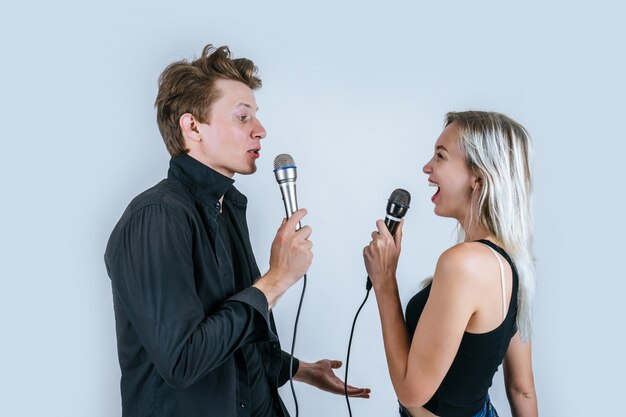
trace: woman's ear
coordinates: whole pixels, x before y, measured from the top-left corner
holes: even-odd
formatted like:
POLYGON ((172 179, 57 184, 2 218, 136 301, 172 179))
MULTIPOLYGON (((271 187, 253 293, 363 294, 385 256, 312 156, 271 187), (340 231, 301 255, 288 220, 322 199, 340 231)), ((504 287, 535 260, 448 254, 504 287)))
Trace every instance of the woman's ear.
POLYGON ((481 177, 475 176, 473 179, 472 188, 473 190, 477 190, 481 188, 483 183, 483 181, 481 177))

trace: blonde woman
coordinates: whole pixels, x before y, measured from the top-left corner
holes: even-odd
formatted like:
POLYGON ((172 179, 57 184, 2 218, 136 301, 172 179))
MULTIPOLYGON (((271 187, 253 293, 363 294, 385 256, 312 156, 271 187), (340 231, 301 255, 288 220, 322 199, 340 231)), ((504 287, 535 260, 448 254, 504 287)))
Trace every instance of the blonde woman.
POLYGON ((531 308, 534 290, 532 240, 530 138, 522 126, 503 114, 471 111, 447 113, 445 127, 435 144, 433 157, 422 169, 437 192, 431 197, 436 215, 457 219, 461 242, 447 250, 439 258, 432 282, 410 300, 403 317, 396 279, 396 268, 401 249, 402 224, 393 238, 380 219, 369 245, 364 250, 364 261, 376 294, 389 372, 399 402, 401 416, 481 417, 498 415, 489 398, 488 391, 497 368, 503 362, 506 390, 512 412, 515 417, 528 417, 538 415, 531 360, 531 308))

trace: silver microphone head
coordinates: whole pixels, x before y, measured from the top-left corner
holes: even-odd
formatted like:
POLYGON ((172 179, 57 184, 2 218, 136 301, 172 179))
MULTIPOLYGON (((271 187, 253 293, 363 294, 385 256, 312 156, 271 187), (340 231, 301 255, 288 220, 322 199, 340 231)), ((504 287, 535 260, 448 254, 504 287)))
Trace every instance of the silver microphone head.
POLYGON ((279 154, 274 160, 274 171, 276 179, 280 184, 286 181, 294 182, 297 178, 297 168, 294 159, 288 154, 279 154))
POLYGON ((287 154, 280 154, 274 158, 274 170, 275 170, 287 167, 295 167, 295 162, 291 155, 287 154))

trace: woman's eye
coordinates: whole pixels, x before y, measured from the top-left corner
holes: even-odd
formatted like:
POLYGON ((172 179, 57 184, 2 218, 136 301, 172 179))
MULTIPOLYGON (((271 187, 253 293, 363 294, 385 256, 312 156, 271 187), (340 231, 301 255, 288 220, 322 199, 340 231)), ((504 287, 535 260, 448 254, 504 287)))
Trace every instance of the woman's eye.
POLYGON ((238 116, 238 120, 242 122, 245 122, 248 118, 248 116, 246 115, 240 115, 242 116, 238 116))
POLYGON ((443 157, 441 153, 436 153, 436 158, 439 159, 443 159, 443 157))

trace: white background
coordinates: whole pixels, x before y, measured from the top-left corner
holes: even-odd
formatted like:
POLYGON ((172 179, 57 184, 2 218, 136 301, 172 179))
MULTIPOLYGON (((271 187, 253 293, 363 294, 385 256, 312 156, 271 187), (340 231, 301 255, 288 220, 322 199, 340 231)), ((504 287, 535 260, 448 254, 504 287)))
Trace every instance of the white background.
MULTIPOLYGON (((236 186, 250 198, 248 222, 261 271, 267 268, 270 243, 283 214, 281 199, 270 168, 275 154, 289 152, 299 165, 299 202, 311 212, 305 221, 314 228, 315 256, 298 334, 297 355, 304 359, 345 358, 350 325, 365 292, 361 252, 393 188, 409 189, 414 200, 407 216, 399 277, 403 304, 416 292, 419 282, 432 273, 438 255, 454 242, 454 221, 434 217, 426 176, 421 173, 448 110, 480 109, 504 112, 525 125, 535 140, 535 198, 538 287, 535 314, 534 366, 541 416, 619 415, 626 382, 624 323, 624 183, 626 179, 624 119, 626 88, 625 6, 620 1, 572 2, 438 2, 427 6, 416 2, 222 2, 110 2, 103 3, 22 1, 3 7, 0 16, 0 211, 0 416, 120 416, 121 408, 111 289, 102 258, 109 233, 131 198, 165 177, 169 159, 156 125, 153 105, 159 72, 172 61, 198 56, 205 43, 230 46, 235 56, 254 59, 265 85, 257 94, 259 117, 267 129, 257 175, 236 178, 236 186)), ((371 400, 352 400, 353 416, 396 416, 396 402, 386 368, 375 301, 372 296, 359 319, 352 354, 350 383, 373 388, 371 400)), ((345 400, 298 384, 301 416, 347 416, 345 400)), ((282 299, 275 312, 284 348, 289 347, 300 284, 282 299)), ((491 392, 501 416, 510 416, 499 371, 491 392)), ((280 391, 291 408, 289 390, 280 391)))

